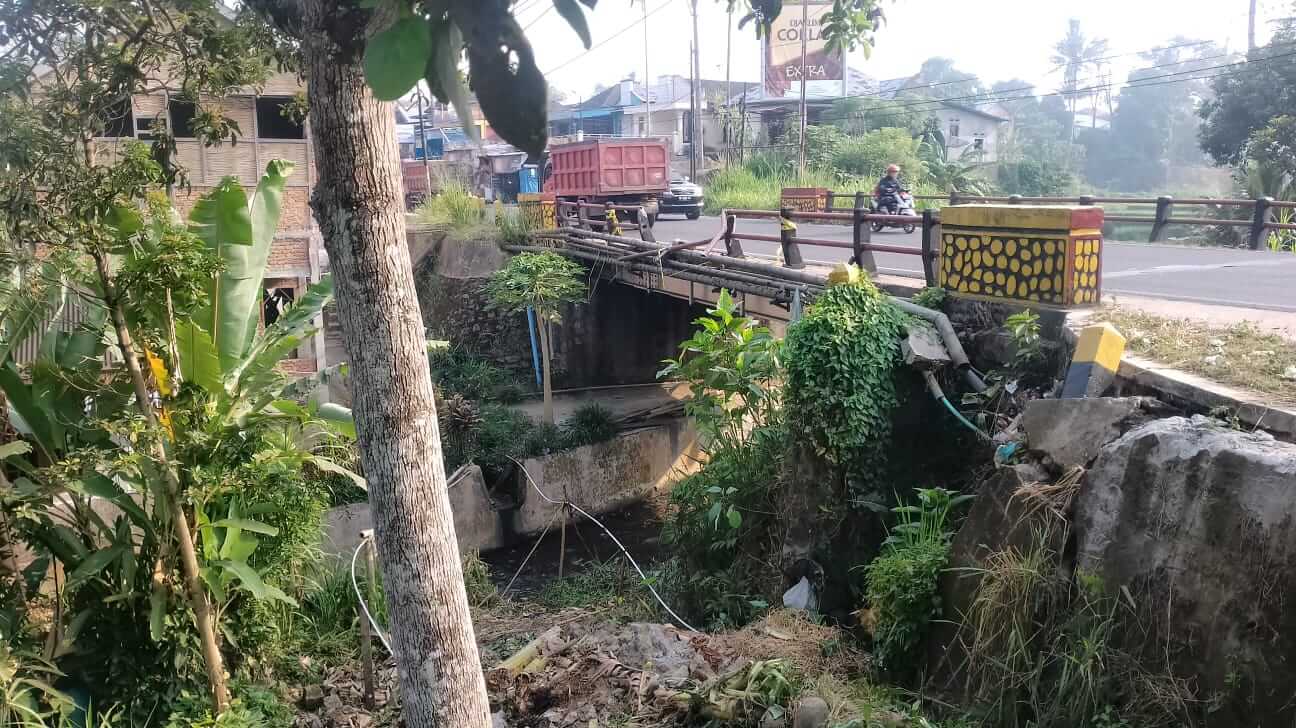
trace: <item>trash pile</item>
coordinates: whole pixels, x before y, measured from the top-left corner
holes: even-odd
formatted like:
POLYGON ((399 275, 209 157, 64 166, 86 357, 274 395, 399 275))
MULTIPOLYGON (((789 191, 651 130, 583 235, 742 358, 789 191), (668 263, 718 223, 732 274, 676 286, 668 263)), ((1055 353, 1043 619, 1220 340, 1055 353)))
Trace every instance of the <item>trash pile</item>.
POLYGON ((784 610, 740 631, 713 635, 689 632, 667 625, 639 623, 622 624, 572 622, 550 628, 487 674, 488 690, 504 724, 532 728, 607 725, 610 719, 651 719, 651 725, 679 725, 709 721, 756 721, 771 711, 779 714, 797 698, 794 675, 827 671, 856 672, 863 666, 863 657, 843 645, 839 629, 815 624, 784 610))

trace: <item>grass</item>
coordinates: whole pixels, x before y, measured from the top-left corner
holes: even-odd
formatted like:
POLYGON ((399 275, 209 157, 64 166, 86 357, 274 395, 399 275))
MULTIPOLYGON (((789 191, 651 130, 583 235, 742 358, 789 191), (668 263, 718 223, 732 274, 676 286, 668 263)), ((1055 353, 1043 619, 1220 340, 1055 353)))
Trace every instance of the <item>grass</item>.
POLYGON ((485 209, 483 200, 471 194, 467 187, 458 181, 445 181, 437 194, 426 201, 414 211, 419 222, 429 224, 447 225, 456 230, 478 227, 484 219, 485 209))
POLYGON ((1214 327, 1198 321, 1165 317, 1133 310, 1114 307, 1103 310, 1094 320, 1111 322, 1126 338, 1128 351, 1180 370, 1205 377, 1222 384, 1244 388, 1271 397, 1281 404, 1296 404, 1296 343, 1278 335, 1262 331, 1254 325, 1246 322, 1227 327, 1214 327))
POLYGON ((712 175, 706 184, 705 203, 705 213, 709 215, 717 214, 723 209, 741 209, 778 210, 781 192, 784 187, 821 187, 833 190, 838 184, 832 172, 812 171, 800 176, 790 175, 758 176, 743 166, 719 171, 712 175))

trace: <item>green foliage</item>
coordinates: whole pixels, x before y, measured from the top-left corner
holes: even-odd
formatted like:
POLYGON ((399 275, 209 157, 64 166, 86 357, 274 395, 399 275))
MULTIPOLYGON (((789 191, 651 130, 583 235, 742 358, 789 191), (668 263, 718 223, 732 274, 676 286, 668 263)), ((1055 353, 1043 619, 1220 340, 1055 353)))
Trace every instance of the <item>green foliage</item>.
POLYGON ((779 158, 766 155, 756 155, 743 167, 733 167, 713 173, 707 182, 705 203, 707 214, 718 214, 721 209, 745 209, 778 210, 783 187, 819 187, 832 189, 838 186, 839 180, 837 176, 827 171, 810 170, 805 175, 797 176, 779 158))
POLYGON ((831 167, 840 175, 859 177, 868 180, 876 180, 885 174, 887 166, 894 163, 900 166, 902 179, 914 183, 924 180, 928 177, 927 166, 920 154, 920 141, 912 136, 907 129, 889 127, 868 132, 860 136, 848 138, 838 146, 832 156, 831 167))
POLYGON ((557 610, 569 608, 603 608, 613 610, 617 616, 628 621, 654 620, 658 618, 658 606, 638 575, 619 555, 604 561, 596 561, 578 571, 569 572, 563 579, 548 582, 536 597, 538 602, 548 608, 557 610))
POLYGON ((993 186, 977 171, 981 165, 974 159, 965 164, 962 158, 955 160, 949 160, 947 148, 942 139, 940 143, 925 142, 920 145, 920 154, 924 162, 929 180, 943 194, 954 192, 970 195, 989 195, 993 190, 993 186))
POLYGON ((1270 42, 1248 53, 1248 63, 1233 72, 1212 77, 1213 98, 1208 98, 1201 106, 1199 112, 1202 119, 1200 134, 1202 149, 1218 163, 1237 167, 1246 163, 1250 138, 1277 118, 1291 113, 1296 104, 1296 57, 1291 57, 1291 48, 1296 41, 1296 19, 1286 18, 1275 22, 1270 42))
MULTIPOLYGON (((62 674, 56 668, 33 651, 22 649, 15 650, 0 640, 0 726, 7 728, 42 728, 60 726, 65 718, 75 709, 70 697, 52 686, 62 674)), ((2 635, 7 638, 12 635, 2 635)))
POLYGON ((931 621, 942 616, 937 579, 947 563, 953 532, 950 516, 954 508, 972 496, 960 496, 940 488, 918 490, 918 504, 893 508, 898 518, 880 555, 865 567, 865 594, 876 624, 874 631, 874 656, 882 667, 890 671, 902 671, 904 667, 922 661, 913 654, 921 646, 931 621))
POLYGON ((596 402, 581 405, 563 424, 566 443, 569 447, 577 447, 606 441, 615 437, 618 431, 614 415, 610 410, 596 402))
POLYGON ((517 208, 507 209, 500 207, 497 199, 497 205, 495 222, 502 241, 507 244, 521 245, 527 243, 532 230, 530 219, 517 208))
POLYGON ((918 305, 935 310, 941 310, 946 297, 946 290, 937 286, 926 286, 912 297, 912 301, 918 305))
POLYGON ((522 253, 511 258, 507 266, 495 274, 487 286, 487 293, 498 306, 510 311, 524 311, 530 306, 539 318, 556 323, 561 320, 561 305, 568 303, 583 301, 586 294, 584 267, 555 253, 522 253))
POLYGON ((704 449, 711 455, 741 447, 749 428, 764 428, 775 424, 779 409, 779 389, 774 385, 781 371, 780 359, 781 343, 754 320, 739 315, 736 303, 726 290, 721 290, 715 306, 694 322, 698 327, 691 338, 681 343, 679 358, 666 360, 657 378, 681 380, 689 384, 689 397, 685 405, 686 412, 693 418, 704 438, 704 449))
POLYGON ((236 682, 233 686, 233 695, 229 708, 219 716, 212 715, 207 698, 187 691, 182 693, 173 705, 170 714, 162 725, 166 728, 289 728, 293 723, 293 710, 275 693, 269 689, 236 682))
POLYGON ((893 372, 899 361, 899 339, 904 330, 904 315, 863 275, 854 282, 830 286, 807 311, 804 317, 789 328, 785 344, 786 377, 785 400, 789 430, 848 477, 857 495, 880 484, 891 427, 891 412, 897 403, 893 372))
POLYGON ((417 208, 415 214, 419 222, 427 224, 447 225, 456 230, 466 230, 474 228, 482 224, 485 213, 484 200, 473 195, 463 182, 455 179, 447 179, 440 186, 438 192, 417 208))
POLYGON ((497 402, 511 405, 521 399, 524 387, 513 374, 485 359, 473 355, 461 349, 449 347, 429 352, 429 362, 433 381, 444 396, 461 395, 469 400, 497 402))
POLYGON ((1027 158, 1016 162, 1001 162, 997 165, 996 178, 997 186, 1006 194, 1014 194, 1030 197, 1045 197, 1062 196, 1069 193, 1074 184, 1074 179, 1063 166, 1050 162, 1027 158))
POLYGON ((1021 371, 1027 370, 1043 358, 1043 342, 1038 314, 1028 308, 1009 316, 1004 322, 1011 337, 1014 347, 1014 367, 1021 371))

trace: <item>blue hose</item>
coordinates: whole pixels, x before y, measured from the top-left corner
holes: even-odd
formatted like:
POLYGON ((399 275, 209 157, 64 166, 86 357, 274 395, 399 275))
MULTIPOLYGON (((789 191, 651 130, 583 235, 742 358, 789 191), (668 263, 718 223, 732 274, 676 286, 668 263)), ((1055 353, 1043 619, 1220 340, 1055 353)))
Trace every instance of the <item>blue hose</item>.
POLYGON ((956 419, 968 428, 975 432, 989 442, 992 438, 964 416, 960 411, 951 404, 947 398, 943 396, 939 398, 941 403, 954 415, 956 419))
POLYGON ((537 324, 533 307, 527 306, 527 313, 530 342, 537 387, 542 387, 542 377, 539 350, 537 342, 537 324))

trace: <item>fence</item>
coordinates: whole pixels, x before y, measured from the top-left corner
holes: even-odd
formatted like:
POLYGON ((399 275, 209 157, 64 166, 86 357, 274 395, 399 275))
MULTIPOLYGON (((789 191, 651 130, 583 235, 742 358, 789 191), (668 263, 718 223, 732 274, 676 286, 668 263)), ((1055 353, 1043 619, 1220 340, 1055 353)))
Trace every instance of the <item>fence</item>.
POLYGON ((572 227, 615 235, 622 235, 623 231, 638 231, 642 239, 649 242, 656 242, 645 209, 639 206, 579 202, 558 201, 556 205, 558 225, 564 227, 572 227), (593 211, 594 216, 586 215, 593 211))
MULTIPOLYGON (((1167 228, 1174 225, 1218 226, 1247 228, 1247 245, 1254 250, 1262 249, 1270 232, 1296 231, 1296 224, 1280 222, 1275 219, 1275 213, 1284 210, 1296 210, 1296 201, 1279 201, 1266 197, 1250 200, 1243 199, 1189 198, 1177 199, 1167 195, 1151 198, 1107 197, 1084 195, 1072 197, 978 196, 953 193, 947 197, 936 195, 915 195, 916 200, 941 201, 953 205, 968 203, 1037 204, 1054 204, 1152 206, 1151 215, 1106 214, 1106 222, 1150 225, 1149 242, 1164 242, 1167 228), (1176 208, 1202 208, 1219 211, 1230 209, 1250 211, 1248 216, 1233 219, 1205 217, 1203 211, 1194 216, 1175 217, 1176 208)), ((788 200, 823 199, 822 211, 836 213, 845 212, 863 206, 868 197, 864 192, 845 193, 828 190, 809 190, 790 188, 785 191, 788 200), (842 199, 849 200, 849 207, 837 205, 842 199)))
POLYGON ((739 258, 745 257, 741 241, 780 243, 785 266, 798 270, 805 267, 799 244, 851 250, 850 261, 871 272, 877 272, 873 252, 882 252, 917 256, 921 258, 926 285, 935 285, 934 262, 938 254, 939 218, 932 210, 924 210, 920 217, 900 215, 875 214, 860 205, 848 211, 804 211, 785 206, 780 211, 750 210, 737 209, 721 211, 723 228, 715 240, 724 242, 727 256, 739 258), (921 247, 876 244, 871 241, 873 223, 892 225, 921 225, 921 247), (801 237, 797 235, 797 221, 848 224, 852 227, 852 242, 801 237), (779 221, 779 236, 737 231, 738 219, 779 221))

